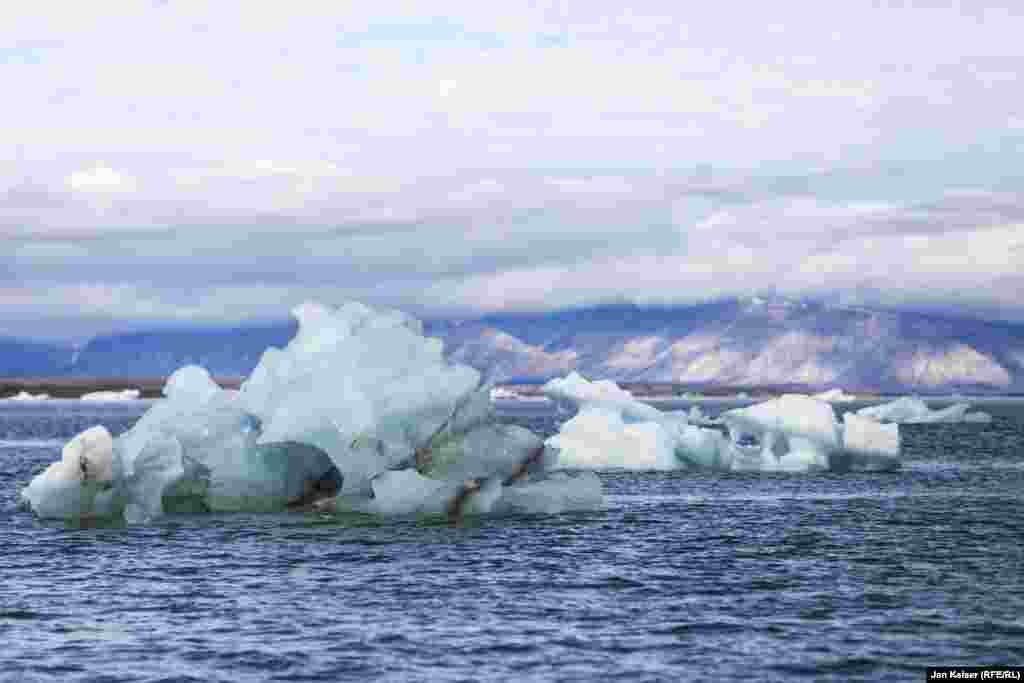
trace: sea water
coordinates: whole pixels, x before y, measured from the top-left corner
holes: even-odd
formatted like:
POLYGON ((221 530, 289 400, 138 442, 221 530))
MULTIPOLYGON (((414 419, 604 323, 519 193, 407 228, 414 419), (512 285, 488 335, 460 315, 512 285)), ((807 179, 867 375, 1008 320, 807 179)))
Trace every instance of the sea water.
MULTIPOLYGON (((834 474, 726 474, 703 471, 601 472, 608 500, 607 510, 583 514, 467 518, 463 520, 293 514, 173 515, 148 525, 84 525, 40 520, 18 507, 18 490, 59 455, 63 441, 97 422, 121 434, 149 407, 144 403, 97 404, 57 401, 31 404, 0 403, 0 680, 104 681, 575 680, 845 680, 858 677, 922 680, 929 665, 1024 664, 1024 402, 999 402, 978 406, 994 416, 992 423, 902 426, 904 466, 897 472, 834 474)), ((549 403, 500 404, 502 417, 547 435, 557 431, 559 419, 549 403)), ((737 404, 705 404, 711 416, 737 404)))

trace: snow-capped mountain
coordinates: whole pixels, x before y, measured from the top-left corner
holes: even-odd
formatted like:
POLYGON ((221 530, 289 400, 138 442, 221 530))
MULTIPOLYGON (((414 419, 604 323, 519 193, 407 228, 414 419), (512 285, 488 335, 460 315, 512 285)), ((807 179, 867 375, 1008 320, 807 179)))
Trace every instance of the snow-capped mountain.
MULTIPOLYGON (((1024 391, 1024 325, 946 318, 928 314, 757 298, 687 306, 651 307, 612 305, 539 313, 496 314, 463 320, 427 320, 426 333, 443 339, 450 359, 477 367, 494 382, 536 381, 578 370, 589 377, 638 382, 671 382, 693 386, 824 388, 835 386, 864 391, 976 392, 1009 393, 1024 391)), ((4 370, 8 375, 162 376, 189 362, 204 365, 217 375, 246 375, 267 346, 283 346, 296 330, 293 322, 221 328, 194 328, 128 333, 95 338, 74 354, 26 348, 23 353, 4 345, 4 370)))

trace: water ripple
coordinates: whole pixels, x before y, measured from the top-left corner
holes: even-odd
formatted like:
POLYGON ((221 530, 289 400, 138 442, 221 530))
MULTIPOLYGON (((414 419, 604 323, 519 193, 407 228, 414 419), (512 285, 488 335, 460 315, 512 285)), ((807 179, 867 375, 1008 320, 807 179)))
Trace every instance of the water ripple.
MULTIPOLYGON (((909 465, 896 473, 762 477, 750 474, 606 472, 609 508, 595 513, 471 519, 455 526, 446 521, 305 515, 182 515, 145 526, 64 524, 38 520, 17 506, 17 489, 58 454, 61 440, 100 420, 123 432, 144 408, 68 405, 0 410, 0 516, 0 639, 4 644, 4 680, 207 681, 479 680, 847 680, 853 678, 919 679, 930 664, 1019 664, 1024 658, 1024 416, 1004 406, 991 425, 919 425, 903 432, 909 465)), ((533 415, 526 421, 548 433, 558 426, 551 415, 533 415)))

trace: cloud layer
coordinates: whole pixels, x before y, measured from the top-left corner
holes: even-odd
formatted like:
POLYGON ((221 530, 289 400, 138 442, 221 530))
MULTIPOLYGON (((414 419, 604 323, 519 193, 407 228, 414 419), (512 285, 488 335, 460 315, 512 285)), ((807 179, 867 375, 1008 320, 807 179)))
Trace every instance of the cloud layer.
POLYGON ((354 297, 431 312, 553 307, 613 300, 679 302, 766 291, 941 310, 1009 320, 1024 320, 1024 173, 1018 164, 1024 147, 1023 14, 1012 5, 917 2, 881 9, 854 2, 815 10, 802 2, 773 3, 762 9, 727 1, 696 9, 669 3, 562 2, 503 9, 457 1, 437 16, 410 2, 277 4, 170 2, 37 5, 40 9, 0 9, 0 71, 6 94, 0 150, 0 332, 30 334, 79 333, 142 321, 280 317, 293 303, 312 296, 332 300, 354 297))

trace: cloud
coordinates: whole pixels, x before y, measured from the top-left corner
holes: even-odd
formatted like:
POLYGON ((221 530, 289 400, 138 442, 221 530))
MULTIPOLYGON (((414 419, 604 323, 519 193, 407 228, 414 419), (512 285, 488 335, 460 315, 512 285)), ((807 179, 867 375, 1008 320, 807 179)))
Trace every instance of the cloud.
POLYGON ((1020 266, 1013 230, 1024 222, 1023 95, 1014 85, 1024 73, 1023 16, 1011 7, 979 1, 964 8, 921 2, 874 8, 859 4, 815 8, 794 0, 760 7, 728 2, 693 8, 656 0, 631 9, 605 0, 496 7, 458 0, 437 17, 408 0, 339 5, 326 0, 305 3, 300 11, 273 4, 187 0, 149 4, 125 2, 0 11, 0 71, 17 104, 6 109, 0 161, 0 239, 4 240, 0 321, 31 298, 54 319, 85 309, 120 320, 267 313, 266 303, 312 295, 368 298, 427 311, 559 306, 607 300, 686 301, 771 288, 820 297, 879 290, 891 300, 1015 318, 1020 266))
POLYGON ((67 185, 76 192, 92 193, 135 192, 137 184, 134 177, 116 171, 100 162, 94 166, 71 173, 67 178, 67 185))

